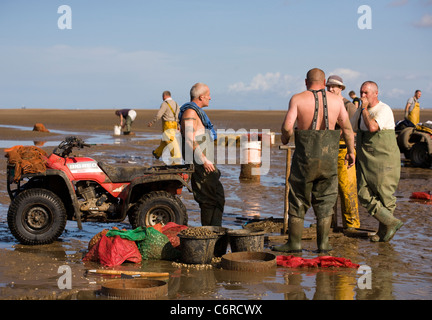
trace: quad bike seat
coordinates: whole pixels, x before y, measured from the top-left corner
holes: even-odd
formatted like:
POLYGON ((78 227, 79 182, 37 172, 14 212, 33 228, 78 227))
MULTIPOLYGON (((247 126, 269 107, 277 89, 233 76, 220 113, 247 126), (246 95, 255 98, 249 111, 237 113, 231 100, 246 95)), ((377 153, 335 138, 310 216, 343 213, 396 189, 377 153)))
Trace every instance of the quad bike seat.
POLYGON ((113 166, 102 162, 98 162, 99 166, 110 179, 114 183, 129 182, 135 178, 146 174, 150 174, 154 172, 153 168, 149 166, 113 166))

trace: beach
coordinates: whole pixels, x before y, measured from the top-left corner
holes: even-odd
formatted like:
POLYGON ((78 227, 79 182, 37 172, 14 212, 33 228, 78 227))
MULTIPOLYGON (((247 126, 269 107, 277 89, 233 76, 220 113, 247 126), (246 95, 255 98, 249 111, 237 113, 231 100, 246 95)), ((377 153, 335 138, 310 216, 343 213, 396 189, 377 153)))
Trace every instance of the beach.
MULTIPOLYGON (((329 239, 333 249, 328 255, 347 258, 360 265, 370 267, 373 287, 365 289, 358 285, 360 275, 354 270, 292 270, 279 266, 274 273, 260 282, 247 277, 237 281, 219 270, 191 271, 175 267, 169 261, 144 261, 139 266, 130 264, 120 266, 125 270, 161 271, 170 272, 168 300, 195 299, 266 299, 270 300, 313 299, 385 300, 432 299, 432 225, 431 214, 432 204, 422 201, 410 199, 411 193, 432 191, 432 168, 415 168, 406 163, 401 155, 401 179, 396 193, 397 207, 394 215, 405 223, 390 243, 373 243, 364 238, 355 238, 339 235, 329 239)), ((9 232, 7 224, 7 212, 10 201, 6 187, 6 158, 1 156, 0 167, 0 299, 97 299, 95 293, 105 279, 98 275, 88 275, 86 270, 101 266, 84 264, 81 259, 86 252, 89 240, 98 232, 110 226, 99 223, 83 223, 83 230, 78 230, 76 222, 69 221, 63 235, 54 244, 39 246, 27 246, 19 244, 9 232), (60 275, 57 269, 63 265, 71 266, 74 286, 69 290, 60 289, 57 282, 60 275)), ((155 115, 157 110, 137 109, 137 117, 132 126, 133 136, 113 136, 113 128, 119 121, 112 110, 0 109, 0 138, 3 150, 13 145, 30 144, 37 145, 49 154, 66 136, 76 135, 91 143, 91 147, 78 151, 83 155, 113 164, 131 162, 146 165, 157 165, 161 163, 152 158, 151 153, 159 144, 161 129, 160 121, 150 128, 146 125, 155 115), (51 132, 35 132, 32 127, 37 123, 41 123, 51 132)), ((221 181, 225 189, 226 203, 222 226, 230 228, 242 228, 245 222, 252 219, 283 218, 285 181, 286 151, 280 149, 280 128, 286 111, 257 111, 213 110, 209 108, 207 112, 216 129, 251 130, 269 130, 275 133, 275 144, 270 147, 270 171, 255 183, 245 183, 239 180, 240 164, 222 164, 218 166, 222 174, 221 181)), ((199 226, 199 208, 188 191, 184 188, 181 197, 187 209, 190 226, 199 226)), ((360 208, 361 229, 377 230, 377 221, 360 208)), ((303 258, 317 257, 315 240, 303 240, 303 258)), ((420 122, 432 120, 432 109, 422 109, 420 122)), ((305 220, 309 225, 316 222, 313 212, 308 212, 305 220)), ((403 110, 394 110, 395 121, 403 119, 403 110)), ((271 251, 271 243, 267 243, 265 251, 271 251)), ((129 226, 125 220, 119 227, 129 226)))

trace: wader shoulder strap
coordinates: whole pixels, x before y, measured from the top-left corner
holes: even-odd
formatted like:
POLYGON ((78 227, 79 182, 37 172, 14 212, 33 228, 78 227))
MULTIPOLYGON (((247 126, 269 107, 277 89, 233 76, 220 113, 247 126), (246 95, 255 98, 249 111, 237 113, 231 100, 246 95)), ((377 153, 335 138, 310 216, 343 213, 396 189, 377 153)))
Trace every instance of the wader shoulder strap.
POLYGON ((169 103, 167 102, 169 101, 165 101, 168 105, 172 112, 174 116, 175 119, 176 115, 173 109, 169 103))
POLYGON ((312 126, 312 130, 316 130, 317 124, 318 113, 319 109, 319 105, 318 92, 322 92, 323 102, 324 113, 324 117, 326 128, 327 131, 329 128, 328 113, 327 104, 326 93, 324 89, 320 89, 322 90, 308 90, 310 91, 314 94, 315 100, 315 109, 313 121, 312 126))

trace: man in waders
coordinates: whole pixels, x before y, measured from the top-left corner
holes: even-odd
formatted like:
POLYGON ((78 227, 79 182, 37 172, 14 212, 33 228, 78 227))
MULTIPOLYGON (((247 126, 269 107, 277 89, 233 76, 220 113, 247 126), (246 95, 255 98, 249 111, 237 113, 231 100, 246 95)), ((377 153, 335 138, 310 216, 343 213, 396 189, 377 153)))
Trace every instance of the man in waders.
POLYGON ((161 118, 162 124, 163 136, 160 142, 159 147, 152 152, 153 156, 158 160, 162 155, 164 148, 169 145, 172 161, 175 164, 181 164, 181 158, 180 147, 176 139, 176 134, 178 130, 178 117, 180 109, 178 105, 171 97, 170 91, 164 91, 162 94, 163 103, 162 103, 158 112, 152 121, 148 122, 148 127, 150 127, 161 118))
POLYGON ((393 214, 396 207, 396 199, 394 195, 400 179, 400 152, 397 143, 394 129, 395 125, 393 112, 389 106, 378 99, 378 85, 372 81, 366 81, 361 87, 361 96, 362 106, 356 113, 353 120, 353 127, 357 134, 357 161, 356 165, 359 202, 375 218, 379 221, 379 230, 370 240, 385 242, 390 241, 396 232, 403 224, 400 220, 395 218, 393 214))
POLYGON ((302 252, 301 241, 305 214, 312 205, 317 219, 317 238, 318 252, 327 252, 332 249, 329 243, 329 233, 332 220, 333 208, 336 202, 338 193, 338 180, 337 163, 341 130, 347 146, 346 162, 349 167, 353 167, 355 160, 354 136, 347 112, 341 98, 333 93, 325 91, 326 86, 325 73, 321 70, 316 68, 307 72, 306 84, 307 90, 293 96, 290 101, 289 108, 282 126, 282 143, 286 145, 294 134, 294 126, 297 120, 297 128, 295 132, 295 150, 293 155, 291 171, 289 179, 289 202, 288 239, 287 243, 273 248, 277 251, 290 252, 302 252), (340 126, 340 130, 335 130, 336 123, 340 126))
POLYGON ((211 99, 209 87, 202 83, 197 83, 191 88, 190 92, 191 102, 186 103, 180 108, 179 120, 181 124, 181 128, 183 152, 183 157, 186 163, 194 163, 195 169, 191 177, 191 182, 194 198, 199 204, 201 212, 201 224, 204 226, 221 226, 225 202, 224 189, 220 181, 221 174, 214 162, 214 142, 217 138, 217 135, 210 120, 203 109, 208 106, 211 99))
MULTIPOLYGON (((355 165, 348 169, 345 163, 345 159, 347 151, 347 147, 342 135, 339 143, 338 166, 338 182, 339 196, 341 200, 341 207, 343 231, 345 235, 349 236, 356 233, 356 228, 360 228, 360 222, 358 206, 356 171, 355 165)), ((352 102, 342 96, 342 92, 345 88, 342 78, 336 75, 333 75, 328 78, 326 85, 328 91, 334 93, 342 99, 350 120, 355 115, 357 108, 352 102)), ((335 213, 337 208, 335 207, 335 213)))
POLYGON ((415 90, 415 95, 408 100, 406 105, 405 112, 405 119, 410 121, 411 122, 415 125, 417 125, 420 121, 420 106, 419 99, 421 95, 422 94, 420 90, 415 90))

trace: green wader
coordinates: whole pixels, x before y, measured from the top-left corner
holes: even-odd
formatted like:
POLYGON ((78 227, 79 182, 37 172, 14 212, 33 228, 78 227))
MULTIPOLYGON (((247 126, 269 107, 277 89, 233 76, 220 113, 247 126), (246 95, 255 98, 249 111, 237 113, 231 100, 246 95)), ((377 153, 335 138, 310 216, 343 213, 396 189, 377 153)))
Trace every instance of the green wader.
MULTIPOLYGON (((208 173, 205 170, 203 165, 196 162, 194 157, 193 161, 195 169, 191 176, 191 185, 195 201, 199 204, 201 211, 201 224, 204 226, 222 226, 222 218, 224 209, 225 201, 224 189, 220 179, 221 173, 214 163, 215 171, 208 173)), ((208 134, 204 139, 196 138, 197 142, 204 141, 200 143, 200 148, 204 151, 205 155, 207 150, 205 146, 206 141, 211 141, 208 134)), ((183 136, 183 157, 187 160, 189 159, 185 157, 185 140, 183 136)))
POLYGON ((373 133, 359 130, 357 133, 357 173, 358 195, 360 204, 373 216, 380 222, 377 237, 373 238, 372 241, 389 241, 397 230, 402 226, 400 220, 393 218, 393 214, 396 207, 396 198, 394 194, 397 188, 400 178, 400 154, 396 139, 394 130, 384 130, 373 133))
POLYGON ((289 180, 289 217, 288 226, 289 236, 287 244, 274 248, 274 250, 288 252, 301 252, 301 238, 305 214, 312 205, 317 219, 317 236, 318 252, 325 252, 331 250, 328 239, 333 210, 338 194, 338 168, 337 164, 339 148, 340 130, 329 130, 325 90, 321 90, 323 97, 324 112, 326 123, 326 130, 316 130, 316 124, 319 106, 317 92, 313 91, 316 103, 314 119, 311 130, 295 131, 295 147, 289 180))

